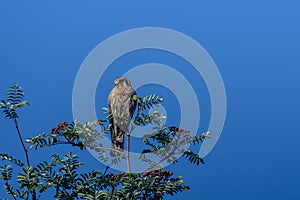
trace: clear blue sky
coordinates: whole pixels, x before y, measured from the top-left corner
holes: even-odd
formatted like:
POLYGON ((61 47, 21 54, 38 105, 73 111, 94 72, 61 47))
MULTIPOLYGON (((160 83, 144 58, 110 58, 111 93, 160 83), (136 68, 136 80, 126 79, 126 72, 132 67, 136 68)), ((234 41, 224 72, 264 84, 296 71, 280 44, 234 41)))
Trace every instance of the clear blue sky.
MULTIPOLYGON (((0 1, 0 94, 2 99, 8 86, 18 83, 25 89, 27 98, 31 105, 22 110, 20 124, 23 134, 29 137, 49 130, 61 121, 72 121, 72 89, 76 74, 83 60, 92 49, 102 41, 113 35, 128 29, 149 26, 165 27, 179 31, 193 38, 205 48, 214 60, 222 75, 227 92, 228 108, 225 126, 221 137, 213 151, 205 158, 206 164, 200 167, 191 167, 185 161, 168 168, 183 176, 186 184, 190 184, 191 190, 172 199, 193 199, 214 200, 225 199, 238 200, 269 199, 276 200, 286 199, 291 200, 300 199, 300 163, 299 159, 300 147, 299 143, 300 95, 300 60, 299 56, 300 48, 300 0, 262 0, 202 1, 110 1, 106 3, 94 0, 89 1, 77 0, 70 1, 53 0, 49 1, 0 1)), ((1 115, 0 120, 0 152, 6 152, 23 158, 23 154, 11 123, 1 115)), ((177 59, 155 52, 151 58, 145 56, 145 62, 161 62, 171 66, 178 64, 177 59)), ((49 154, 55 152, 65 153, 72 149, 58 148, 31 154, 33 159, 46 159, 49 154)), ((87 165, 87 169, 97 166, 104 168, 87 152, 78 152, 87 165)), ((107 85, 103 90, 103 96, 97 91, 99 107, 105 106, 106 96, 113 85, 107 85)), ((204 103, 203 114, 203 124, 199 131, 205 130, 209 115, 209 103, 204 103)), ((130 54, 128 58, 122 58, 116 63, 134 63, 130 54)), ((119 71, 113 69, 107 79, 112 81, 119 71)), ((137 52, 138 63, 142 65, 144 57, 137 52)), ((0 197, 3 198, 3 189, 0 188, 0 197)), ((193 72, 186 72, 188 76, 193 77, 193 72)), ((168 123, 176 123, 176 117, 174 119, 168 123)), ((202 96, 208 96, 204 89, 202 96)), ((151 87, 155 91, 160 87, 151 87)))

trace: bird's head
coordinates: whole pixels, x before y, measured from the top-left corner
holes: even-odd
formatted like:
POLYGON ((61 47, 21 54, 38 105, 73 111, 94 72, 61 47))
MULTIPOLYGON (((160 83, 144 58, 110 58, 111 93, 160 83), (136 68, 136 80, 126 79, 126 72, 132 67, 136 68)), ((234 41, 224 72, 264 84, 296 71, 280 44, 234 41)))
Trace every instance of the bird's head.
POLYGON ((131 84, 129 80, 130 79, 125 78, 127 77, 119 76, 121 77, 117 77, 114 81, 115 85, 118 86, 131 86, 131 84))

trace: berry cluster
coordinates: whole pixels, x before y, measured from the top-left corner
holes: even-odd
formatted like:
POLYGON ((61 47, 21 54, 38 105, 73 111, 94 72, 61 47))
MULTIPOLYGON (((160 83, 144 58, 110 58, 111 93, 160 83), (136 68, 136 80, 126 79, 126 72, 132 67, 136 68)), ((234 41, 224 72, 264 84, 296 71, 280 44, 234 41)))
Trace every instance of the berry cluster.
POLYGON ((64 130, 68 125, 69 124, 65 121, 59 124, 55 127, 51 129, 51 134, 60 134, 62 130, 64 130))
POLYGON ((173 172, 168 171, 163 169, 155 169, 157 170, 148 171, 144 173, 144 176, 150 178, 160 177, 160 179, 167 179, 174 174, 173 173, 173 172))
POLYGON ((173 126, 169 127, 169 130, 173 136, 177 135, 175 136, 180 137, 181 135, 186 136, 188 136, 190 132, 191 131, 187 130, 173 126))

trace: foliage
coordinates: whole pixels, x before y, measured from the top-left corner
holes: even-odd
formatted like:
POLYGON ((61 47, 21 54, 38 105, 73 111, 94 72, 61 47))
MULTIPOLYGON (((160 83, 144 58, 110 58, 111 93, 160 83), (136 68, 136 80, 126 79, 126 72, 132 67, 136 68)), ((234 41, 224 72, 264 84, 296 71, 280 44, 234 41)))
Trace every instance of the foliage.
MULTIPOLYGON (((186 150, 185 146, 189 144, 199 144, 205 139, 209 137, 209 131, 199 136, 191 136, 189 131, 173 126, 167 128, 162 122, 165 117, 156 111, 152 113, 147 113, 148 109, 160 105, 163 99, 154 94, 143 98, 135 95, 134 98, 137 102, 138 110, 134 118, 134 124, 132 124, 132 130, 137 126, 144 126, 148 124, 156 125, 154 134, 145 135, 142 139, 145 144, 148 148, 142 151, 140 156, 141 160, 150 164, 148 169, 141 173, 131 173, 129 172, 116 174, 108 173, 109 166, 102 172, 95 170, 84 173, 79 173, 84 164, 78 160, 78 156, 71 152, 63 156, 56 154, 53 155, 49 162, 45 161, 40 162, 35 165, 30 165, 27 147, 24 144, 22 137, 19 137, 26 155, 27 164, 7 154, 1 153, 0 155, 3 165, 0 165, 0 177, 3 181, 6 193, 14 199, 40 199, 46 191, 51 190, 55 199, 62 199, 66 200, 79 199, 96 200, 107 199, 133 199, 147 199, 151 200, 162 199, 168 195, 173 195, 190 189, 189 186, 183 184, 182 176, 174 177, 172 172, 160 168, 161 162, 177 163, 177 155, 182 155, 188 159, 191 163, 198 165, 204 160, 190 150, 186 150), (148 158, 149 153, 160 158, 158 162, 148 158), (18 182, 18 186, 15 188, 10 184, 13 180, 18 182), (17 176, 15 179, 13 170, 17 172, 17 176), (11 164, 6 166, 5 162, 11 164)), ((111 116, 108 108, 104 108, 107 115, 107 120, 99 120, 82 124, 76 121, 70 123, 63 122, 54 127, 49 133, 44 132, 34 137, 25 140, 30 149, 38 150, 47 147, 53 147, 57 145, 68 145, 84 150, 88 148, 94 150, 99 153, 99 157, 107 163, 107 151, 113 150, 103 146, 101 141, 109 131, 110 124, 108 120, 111 116)), ((7 118, 12 119, 18 132, 19 136, 21 136, 16 119, 19 117, 16 109, 28 105, 28 102, 23 100, 24 93, 20 85, 10 86, 7 92, 6 99, 1 101, 0 107, 7 118)), ((118 164, 119 160, 124 158, 129 160, 129 151, 122 153, 120 158, 115 158, 111 164, 118 164)))
POLYGON ((210 131, 206 132, 199 136, 191 136, 188 130, 181 129, 173 126, 168 128, 164 126, 162 127, 155 127, 156 131, 152 134, 144 135, 142 139, 149 148, 142 151, 140 158, 146 162, 150 162, 150 169, 161 167, 161 163, 165 162, 172 163, 177 163, 177 157, 175 156, 181 155, 186 158, 192 163, 198 165, 201 163, 204 164, 204 160, 190 150, 186 150, 186 145, 191 144, 197 144, 202 143, 204 139, 209 138, 210 131), (151 154, 156 156, 160 158, 159 161, 154 162, 153 160, 147 159, 147 154, 151 154))
POLYGON ((15 86, 10 86, 6 94, 6 100, 2 100, 0 103, 0 108, 3 109, 3 113, 6 115, 4 116, 11 119, 14 118, 18 118, 18 114, 16 113, 16 109, 30 104, 26 101, 23 101, 24 93, 21 87, 17 85, 13 85, 15 86))
POLYGON ((9 161, 14 164, 18 165, 18 166, 22 167, 26 164, 23 163, 19 160, 7 154, 0 154, 0 159, 4 160, 9 161))
POLYGON ((82 125, 77 121, 71 123, 63 122, 58 125, 52 129, 50 133, 43 133, 31 138, 26 139, 25 141, 30 144, 29 148, 31 149, 33 148, 37 149, 39 148, 48 147, 60 144, 68 144, 73 146, 78 147, 82 150, 86 149, 86 144, 90 145, 90 146, 95 145, 95 141, 105 136, 104 132, 100 133, 92 127, 94 127, 97 125, 103 125, 103 121, 99 120, 92 122, 88 122, 82 125))

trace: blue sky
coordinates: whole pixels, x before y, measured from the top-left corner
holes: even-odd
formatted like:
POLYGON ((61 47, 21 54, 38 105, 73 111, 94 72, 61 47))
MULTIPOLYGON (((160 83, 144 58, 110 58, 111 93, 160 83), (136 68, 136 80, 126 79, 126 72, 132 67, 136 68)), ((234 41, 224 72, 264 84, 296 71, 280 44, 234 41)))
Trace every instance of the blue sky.
MULTIPOLYGON (((186 184, 190 185, 192 189, 185 193, 169 199, 200 199, 207 200, 230 199, 300 199, 299 187, 300 181, 299 141, 300 97, 299 81, 300 67, 300 37, 299 14, 300 2, 296 0, 283 0, 248 1, 244 0, 220 1, 118 1, 102 2, 94 0, 90 1, 63 1, 53 0, 32 2, 12 1, 1 1, 0 6, 0 93, 3 97, 7 87, 17 83, 23 86, 27 100, 32 104, 21 111, 20 125, 24 135, 28 137, 47 131, 61 121, 72 121, 72 90, 77 71, 85 58, 100 42, 117 33, 134 28, 152 26, 163 27, 182 32, 199 42, 207 51, 216 63, 223 78, 227 94, 227 118, 221 137, 213 151, 205 158, 206 164, 200 167, 190 166, 183 160, 177 165, 167 168, 183 176, 186 184)), ((113 86, 111 81, 121 72, 115 67, 120 63, 129 66, 151 61, 176 66, 183 61, 162 52, 136 52, 136 55, 129 55, 116 61, 108 73, 105 84, 97 89, 96 103, 102 108, 106 101, 106 95, 113 86)), ((0 120, 1 131, 0 152, 8 152, 16 156, 23 157, 17 136, 10 122, 1 115, 0 120)), ((202 100, 201 108, 203 113, 200 132, 206 129, 210 114, 208 93, 202 84, 203 91, 198 94, 202 100)), ((174 98, 168 90, 156 86, 140 88, 140 93, 144 94, 152 90, 170 100, 174 98)), ((65 153, 71 149, 58 148, 32 153, 32 159, 42 159, 54 152, 65 153)), ((87 152, 77 152, 87 164, 87 169, 97 166, 104 168, 87 152)), ((195 84, 202 77, 195 78, 194 73, 187 69, 182 72, 195 84)), ((167 123, 177 123, 176 116, 167 123)), ((173 117, 179 113, 171 111, 173 117)), ((0 198, 4 191, 0 188, 0 198)))

